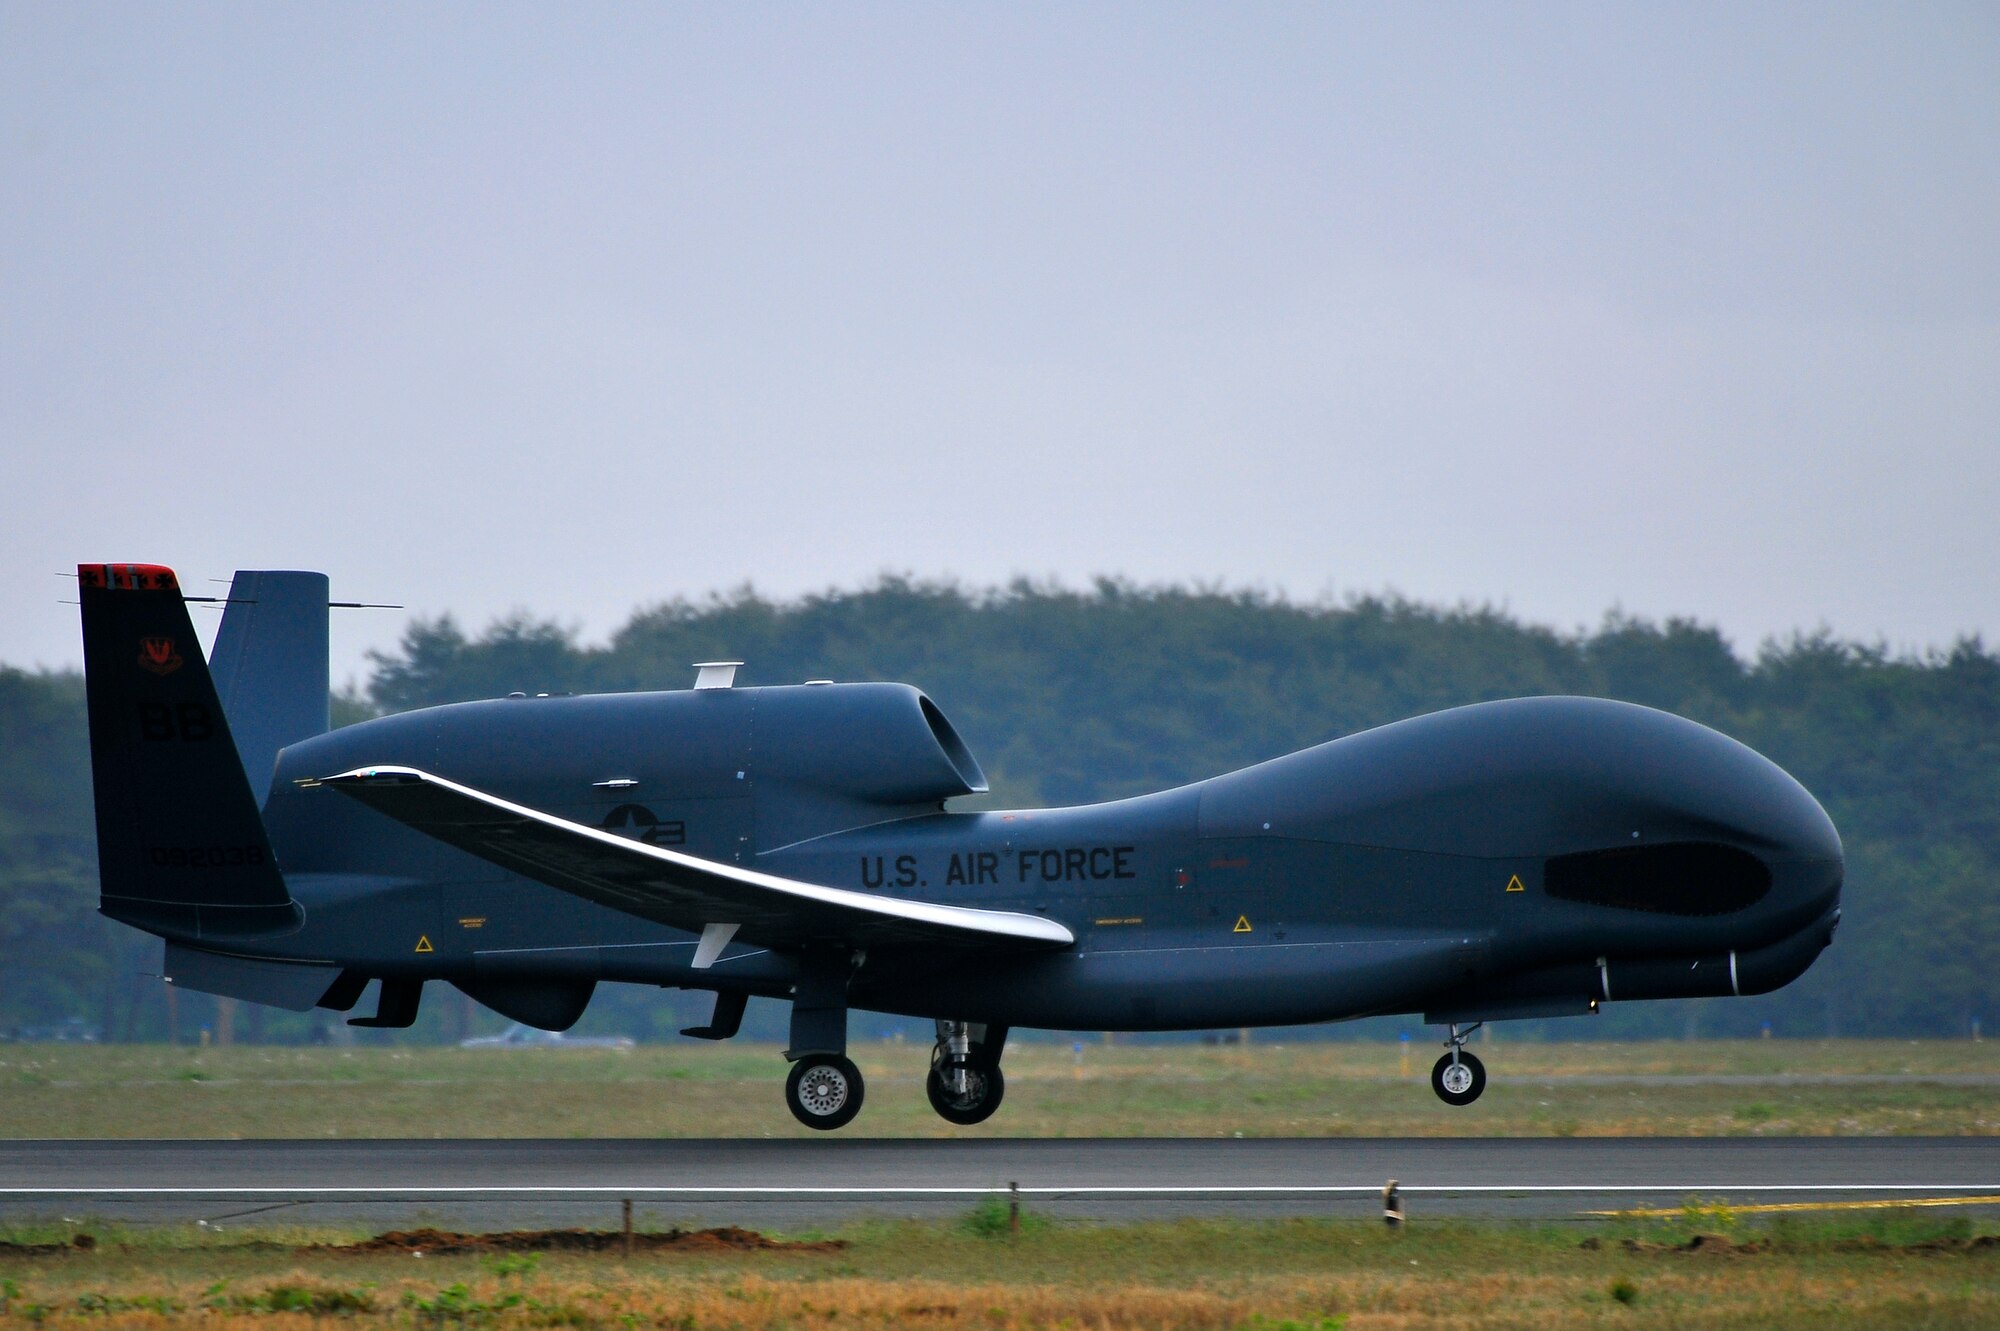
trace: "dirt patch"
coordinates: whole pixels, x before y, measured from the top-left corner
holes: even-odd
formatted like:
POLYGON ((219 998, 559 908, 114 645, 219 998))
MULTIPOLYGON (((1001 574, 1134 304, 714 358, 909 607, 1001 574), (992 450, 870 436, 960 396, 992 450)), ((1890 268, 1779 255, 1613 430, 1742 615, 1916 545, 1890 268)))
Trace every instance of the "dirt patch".
POLYGON ((1762 1239, 1738 1242, 1725 1236, 1708 1234, 1696 1234, 1678 1250, 1682 1252, 1729 1256, 1758 1254, 1768 1251, 1771 1246, 1770 1241, 1762 1239))
POLYGON ((67 1242, 55 1242, 39 1244, 28 1244, 9 1242, 0 1242, 0 1256, 44 1256, 93 1251, 97 1246, 97 1239, 89 1233, 77 1233, 67 1242))
MULTIPOLYGON (((1675 1253, 1733 1256, 1758 1254, 1771 1250, 1771 1241, 1760 1239, 1739 1243, 1723 1235, 1696 1234, 1683 1244, 1665 1244, 1630 1238, 1620 1240, 1618 1246, 1623 1251, 1642 1254, 1675 1253)), ((1581 1241, 1578 1248, 1595 1251, 1606 1246, 1601 1238, 1591 1237, 1581 1241)))
MULTIPOLYGON (((409 1231, 390 1231, 355 1244, 317 1246, 306 1250, 375 1255, 401 1253, 435 1255, 526 1252, 624 1253, 627 1237, 620 1231, 544 1230, 470 1234, 426 1228, 409 1231)), ((759 1252, 790 1253, 834 1253, 848 1247, 846 1240, 782 1241, 737 1226, 702 1230, 635 1231, 630 1238, 631 1252, 695 1254, 759 1252)))

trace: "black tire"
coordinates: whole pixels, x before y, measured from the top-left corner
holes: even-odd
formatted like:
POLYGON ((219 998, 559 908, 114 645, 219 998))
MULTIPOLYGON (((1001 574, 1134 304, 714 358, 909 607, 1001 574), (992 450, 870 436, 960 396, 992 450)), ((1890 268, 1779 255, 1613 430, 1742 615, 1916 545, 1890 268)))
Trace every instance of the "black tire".
POLYGON ((949 1123, 967 1126, 985 1121, 997 1110, 1004 1096, 1005 1080, 998 1064, 974 1058, 967 1063, 970 1092, 962 1098, 952 1095, 947 1086, 946 1077, 949 1065, 943 1062, 935 1063, 926 1078, 926 1091, 932 1108, 949 1123))
POLYGON ((1469 1052, 1461 1050, 1457 1057, 1461 1076, 1449 1077, 1453 1063, 1452 1055, 1448 1053, 1441 1057, 1434 1066, 1431 1079, 1434 1091, 1445 1103, 1456 1106, 1468 1105, 1478 1099, 1486 1086, 1486 1072, 1480 1060, 1469 1052), (1462 1080, 1465 1084, 1457 1086, 1462 1080))
POLYGON ((816 1055, 797 1060, 785 1085, 787 1106, 800 1123, 817 1130, 834 1130, 845 1126, 857 1116, 863 1104, 864 1084, 859 1070, 850 1060, 840 1056, 816 1055))

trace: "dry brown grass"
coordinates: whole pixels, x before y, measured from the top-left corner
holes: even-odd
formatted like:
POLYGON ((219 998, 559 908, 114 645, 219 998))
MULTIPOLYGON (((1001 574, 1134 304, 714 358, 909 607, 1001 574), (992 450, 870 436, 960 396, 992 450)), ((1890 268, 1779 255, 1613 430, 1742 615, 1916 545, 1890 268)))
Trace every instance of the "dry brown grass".
POLYGON ((1491 1328, 1813 1328, 2000 1326, 2000 1244, 1968 1245, 1968 1221, 1873 1213, 1861 1220, 1786 1222, 1754 1230, 1760 1241, 1682 1247, 1690 1230, 1671 1221, 1643 1230, 1596 1229, 1613 1240, 1584 1248, 1577 1230, 1443 1221, 1395 1233, 1351 1222, 1214 1222, 1104 1226, 1055 1224, 1016 1236, 979 1235, 960 1225, 859 1226, 845 1248, 658 1251, 627 1260, 611 1252, 442 1256, 313 1250, 267 1240, 107 1234, 95 1250, 0 1260, 0 1276, 14 1283, 2 1321, 34 1320, 51 1327, 627 1327, 793 1331, 907 1327, 951 1331, 1152 1331, 1491 1328), (1653 1236, 1637 1249, 1615 1240, 1620 1232, 1653 1236))
POLYGON ((1345 1325, 1350 1331, 1514 1327, 1553 1331, 1615 1324, 1633 1327, 2000 1326, 2000 1300, 1991 1271, 1886 1269, 1833 1275, 1754 1267, 1728 1259, 1696 1269, 1623 1268, 1633 1301, 1623 1305, 1609 1293, 1617 1277, 1604 1272, 1527 1275, 1493 1272, 1306 1274, 1175 1286, 1114 1280, 1096 1287, 842 1277, 783 1281, 752 1275, 678 1277, 611 1270, 513 1280, 386 1280, 363 1292, 369 1311, 276 1312, 249 1306, 275 1290, 343 1293, 360 1287, 330 1282, 325 1271, 299 1269, 236 1291, 247 1304, 233 1309, 199 1283, 136 1282, 93 1300, 87 1291, 34 1307, 35 1320, 48 1327, 186 1327, 224 1322, 271 1328, 479 1325, 522 1326, 729 1328, 733 1331, 837 1331, 851 1327, 989 1328, 993 1331, 1037 1331, 1041 1328, 1168 1331, 1345 1325))

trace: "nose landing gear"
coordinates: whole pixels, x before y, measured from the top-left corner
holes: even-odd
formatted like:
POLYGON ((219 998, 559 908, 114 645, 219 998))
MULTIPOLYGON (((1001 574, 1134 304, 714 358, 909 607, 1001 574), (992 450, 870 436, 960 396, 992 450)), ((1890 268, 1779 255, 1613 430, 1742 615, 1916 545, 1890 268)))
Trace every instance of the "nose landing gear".
POLYGON ((1003 1027, 976 1027, 968 1022, 937 1021, 938 1037, 926 1082, 926 1093, 934 1110, 948 1122, 970 1126, 988 1119, 999 1107, 1006 1088, 998 1059, 1008 1031, 1003 1027))
POLYGON ((1462 1048, 1468 1037, 1484 1023, 1476 1021, 1462 1032, 1457 1024, 1448 1025, 1449 1036, 1446 1042, 1447 1052, 1433 1067, 1431 1078, 1434 1091, 1445 1103, 1456 1106, 1468 1105, 1479 1098, 1486 1085, 1486 1072, 1480 1060, 1462 1048))

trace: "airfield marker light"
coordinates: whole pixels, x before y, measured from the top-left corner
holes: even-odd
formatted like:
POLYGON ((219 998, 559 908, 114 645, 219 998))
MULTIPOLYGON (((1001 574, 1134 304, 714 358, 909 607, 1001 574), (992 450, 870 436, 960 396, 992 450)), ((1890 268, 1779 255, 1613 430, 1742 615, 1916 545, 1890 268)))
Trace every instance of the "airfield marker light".
POLYGON ((1010 1233, 1018 1233, 1020 1220, 1020 1186, 1018 1181, 1009 1181, 1009 1205, 1008 1224, 1010 1233))
POLYGON ((1405 1218, 1400 1198, 1399 1183, 1397 1179, 1389 1179, 1382 1190, 1384 1223, 1393 1230, 1403 1225, 1405 1218))

